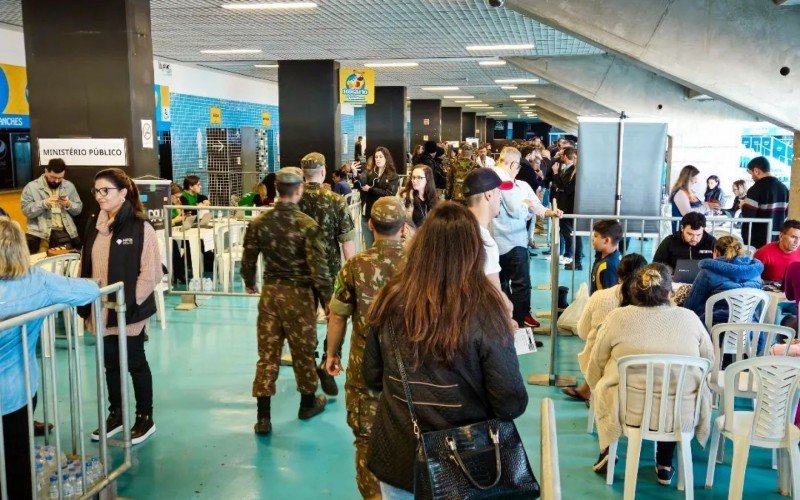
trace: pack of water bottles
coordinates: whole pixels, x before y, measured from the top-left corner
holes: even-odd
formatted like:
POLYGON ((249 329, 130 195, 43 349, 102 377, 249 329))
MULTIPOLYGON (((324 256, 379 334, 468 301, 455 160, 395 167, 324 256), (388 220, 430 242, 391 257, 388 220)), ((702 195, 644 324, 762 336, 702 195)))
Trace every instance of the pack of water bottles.
POLYGON ((103 479, 104 475, 103 465, 98 456, 78 458, 69 458, 62 452, 61 457, 62 469, 58 470, 56 455, 55 446, 35 445, 35 463, 37 482, 39 490, 39 498, 50 499, 59 499, 59 475, 61 479, 61 499, 78 499, 84 494, 82 460, 85 467, 87 489, 91 488, 94 484, 103 479))

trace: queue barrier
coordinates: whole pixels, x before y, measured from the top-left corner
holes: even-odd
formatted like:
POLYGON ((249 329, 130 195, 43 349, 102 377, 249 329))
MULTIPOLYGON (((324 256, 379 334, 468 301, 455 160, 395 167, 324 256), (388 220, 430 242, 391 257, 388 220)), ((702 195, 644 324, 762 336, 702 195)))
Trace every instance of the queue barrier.
MULTIPOLYGON (((240 265, 243 257, 245 233, 251 222, 264 213, 270 211, 273 207, 240 207, 165 205, 163 215, 164 229, 159 235, 162 260, 167 270, 167 292, 182 296, 183 303, 178 309, 190 309, 196 306, 196 297, 223 296, 253 296, 246 292, 240 276, 240 265), (190 211, 197 214, 175 223, 170 215, 174 210, 181 214, 190 211), (177 287, 174 281, 176 277, 184 281, 186 287, 177 287), (209 270, 211 277, 206 276, 209 270)), ((362 205, 358 196, 353 196, 348 206, 348 212, 353 219, 355 229, 356 251, 364 249, 362 237, 361 214, 362 205)), ((263 279, 263 264, 260 256, 257 263, 256 284, 259 289, 263 279)))
POLYGON ((557 441, 557 428, 553 400, 549 398, 542 398, 540 406, 541 417, 540 422, 540 441, 541 491, 541 500, 561 500, 561 489, 558 446, 557 441))
MULTIPOLYGON (((623 227, 623 235, 620 242, 622 253, 630 252, 636 246, 626 242, 633 238, 638 238, 639 253, 647 257, 648 262, 652 262, 652 256, 645 255, 645 243, 651 240, 653 253, 662 240, 672 232, 667 229, 675 222, 680 222, 681 217, 663 216, 637 216, 564 214, 561 218, 551 217, 550 232, 550 282, 549 287, 551 292, 550 313, 551 322, 549 332, 551 338, 549 358, 548 372, 543 374, 530 374, 527 383, 534 385, 572 386, 576 383, 576 377, 558 374, 558 330, 557 321, 560 312, 558 306, 559 275, 560 225, 563 220, 572 220, 574 229, 578 227, 579 223, 587 228, 593 227, 596 221, 607 219, 617 220, 623 227)), ((772 219, 718 217, 708 217, 706 230, 719 237, 722 232, 741 238, 741 227, 748 224, 750 229, 748 240, 744 242, 751 256, 755 249, 749 244, 753 225, 764 224, 767 228, 767 234, 774 236, 772 219)), ((571 236, 573 250, 578 237, 587 236, 591 237, 591 231, 573 230, 571 236)), ((576 288, 579 284, 577 276, 578 270, 572 268, 570 292, 574 295, 576 288)), ((588 259, 588 270, 592 270, 594 253, 590 248, 586 252, 588 259)), ((553 210, 557 209, 557 205, 554 201, 553 210)))
MULTIPOLYGON (((82 350, 77 337, 84 327, 75 307, 64 304, 56 304, 1 321, 0 330, 6 336, 8 330, 20 327, 20 337, 23 353, 26 397, 29 402, 38 391, 31 384, 31 374, 28 324, 42 319, 40 345, 42 370, 40 379, 42 412, 45 423, 53 423, 53 430, 45 433, 43 444, 50 446, 54 441, 56 471, 62 471, 64 451, 80 458, 81 493, 70 498, 90 498, 98 494, 102 498, 114 498, 117 478, 131 467, 131 442, 127 377, 128 367, 127 342, 119 342, 123 435, 122 440, 107 440, 105 411, 106 397, 103 326, 102 321, 96 321, 95 372, 97 403, 96 414, 100 431, 99 454, 101 474, 92 484, 87 478, 87 436, 84 421, 87 410, 87 401, 84 396, 82 350), (63 411, 59 406, 59 381, 65 374, 58 372, 57 359, 67 355, 67 372, 69 392, 69 422, 62 420, 63 411), (66 349, 56 347, 56 316, 64 313, 67 322, 66 349), (124 449, 122 462, 114 468, 110 467, 109 445, 124 449), (68 425, 71 442, 66 449, 62 444, 62 426, 68 425)), ((120 331, 126 330, 124 284, 120 282, 101 288, 99 297, 91 304, 94 318, 100 318, 103 309, 112 309, 118 313, 120 331), (108 302, 107 298, 113 295, 115 302, 108 302)), ((31 459, 30 474, 34 500, 41 498, 56 498, 38 491, 39 480, 36 469, 34 427, 34 408, 27 404, 29 447, 31 459)), ((0 419, 0 499, 8 500, 8 481, 16 478, 7 478, 4 436, 0 419)), ((57 473, 58 499, 65 498, 65 486, 62 473, 57 473)))

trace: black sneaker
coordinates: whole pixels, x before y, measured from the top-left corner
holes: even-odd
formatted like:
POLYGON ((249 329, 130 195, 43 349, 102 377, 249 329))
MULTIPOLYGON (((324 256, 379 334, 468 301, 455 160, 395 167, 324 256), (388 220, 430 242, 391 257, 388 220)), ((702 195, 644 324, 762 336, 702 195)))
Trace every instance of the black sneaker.
POLYGON ((131 442, 135 445, 143 442, 156 432, 156 427, 152 419, 152 414, 137 414, 135 423, 131 430, 131 442))
POLYGON ((302 420, 307 420, 323 412, 327 403, 327 398, 322 395, 318 395, 315 399, 313 405, 309 407, 305 407, 301 406, 298 413, 298 418, 302 420))
POLYGON ((339 392, 338 387, 335 380, 333 376, 328 373, 323 367, 318 366, 316 369, 320 382, 321 387, 324 393, 329 396, 337 396, 339 392))
POLYGON ((572 262, 564 265, 564 269, 567 270, 582 270, 583 268, 581 264, 579 263, 572 262))
POLYGON ((256 423, 254 427, 254 432, 259 435, 267 435, 271 433, 271 422, 269 418, 258 418, 256 423))
POLYGON ((609 449, 607 448, 601 452, 599 456, 593 467, 594 472, 598 474, 604 474, 607 472, 607 468, 609 459, 609 449))
MULTIPOLYGON (((109 438, 121 431, 123 427, 122 416, 120 410, 111 410, 106 420, 106 438, 109 438)), ((93 441, 100 441, 100 429, 98 428, 92 432, 91 437, 93 441)))
POLYGON ((668 486, 670 485, 675 472, 673 467, 668 467, 656 466, 656 470, 658 483, 662 485, 668 486))

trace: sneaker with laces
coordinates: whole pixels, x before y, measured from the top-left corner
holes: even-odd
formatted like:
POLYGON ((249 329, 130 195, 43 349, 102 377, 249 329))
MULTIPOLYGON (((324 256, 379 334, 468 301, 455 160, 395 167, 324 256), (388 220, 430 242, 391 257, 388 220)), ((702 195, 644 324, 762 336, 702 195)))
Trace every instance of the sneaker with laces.
POLYGON ((570 264, 573 262, 573 258, 561 256, 559 259, 559 264, 563 265, 570 264))
MULTIPOLYGON (((111 410, 106 420, 106 438, 109 438, 123 430, 123 424, 121 410, 111 410)), ((94 441, 100 441, 100 429, 98 428, 91 433, 91 439, 94 441)))
POLYGON ((541 326, 539 321, 534 318, 529 312, 525 317, 524 320, 524 325, 528 327, 535 328, 539 328, 537 327, 541 326))
POLYGON ((673 467, 666 467, 657 465, 656 470, 658 483, 662 485, 668 486, 670 485, 675 472, 673 467))
POLYGON ((134 445, 142 443, 156 432, 156 427, 152 419, 152 414, 137 414, 134 425, 131 429, 131 441, 134 445))

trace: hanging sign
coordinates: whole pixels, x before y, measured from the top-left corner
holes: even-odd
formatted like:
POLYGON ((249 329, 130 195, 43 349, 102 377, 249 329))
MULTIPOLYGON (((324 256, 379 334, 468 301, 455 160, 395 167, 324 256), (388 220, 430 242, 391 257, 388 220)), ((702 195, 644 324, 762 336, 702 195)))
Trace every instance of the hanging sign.
POLYGON ((222 117, 221 108, 217 107, 210 107, 210 123, 213 124, 221 124, 222 120, 222 117))
POLYGON ((122 138, 38 138, 39 164, 43 165, 55 158, 61 158, 67 166, 88 166, 121 167, 127 166, 126 140, 122 138))
POLYGON ((262 119, 262 126, 265 127, 270 127, 271 123, 271 117, 270 112, 265 111, 264 113, 263 111, 261 115, 262 119))
POLYGON ((340 81, 339 90, 339 102, 353 104, 373 104, 375 93, 375 75, 374 70, 368 69, 346 69, 342 68, 339 72, 340 81))

